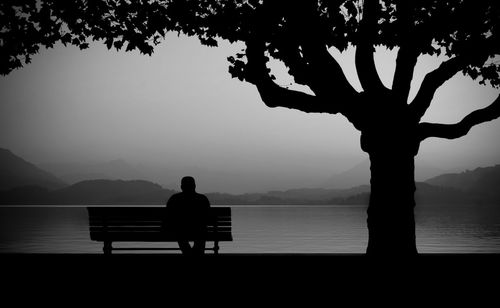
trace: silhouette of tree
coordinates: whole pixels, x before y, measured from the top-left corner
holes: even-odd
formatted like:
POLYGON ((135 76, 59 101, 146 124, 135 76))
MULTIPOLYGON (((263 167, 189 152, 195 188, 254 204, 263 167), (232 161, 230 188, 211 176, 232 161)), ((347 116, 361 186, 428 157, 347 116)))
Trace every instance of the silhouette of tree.
POLYGON ((437 90, 459 71, 484 84, 500 87, 499 64, 500 45, 499 34, 500 2, 467 0, 421 0, 417 1, 395 0, 342 0, 294 1, 278 0, 188 1, 174 0, 152 1, 140 0, 4 1, 0 3, 0 47, 1 74, 5 74, 29 61, 41 46, 51 47, 57 42, 87 48, 89 39, 101 41, 109 48, 135 50, 149 55, 169 30, 200 38, 203 45, 217 46, 217 39, 245 42, 246 49, 229 58, 229 71, 232 76, 255 85, 264 103, 270 107, 285 107, 309 113, 343 114, 361 133, 361 149, 368 153, 371 161, 371 190, 368 218, 369 240, 367 250, 369 254, 395 253, 405 255, 416 254, 414 210, 414 158, 422 141, 432 137, 452 139, 464 136, 475 125, 500 117, 500 97, 484 108, 471 113, 455 124, 426 123, 421 120, 430 105, 437 90), (384 46, 390 49, 397 48, 396 68, 391 89, 385 87, 378 75, 374 59, 374 46, 384 46), (446 55, 447 59, 437 68, 426 75, 414 99, 408 100, 415 65, 419 55, 446 55), (344 51, 350 45, 355 46, 355 65, 363 91, 357 92, 348 81, 338 62, 330 54, 329 49, 344 51), (282 61, 297 84, 308 86, 313 95, 279 86, 267 65, 272 58, 282 61))

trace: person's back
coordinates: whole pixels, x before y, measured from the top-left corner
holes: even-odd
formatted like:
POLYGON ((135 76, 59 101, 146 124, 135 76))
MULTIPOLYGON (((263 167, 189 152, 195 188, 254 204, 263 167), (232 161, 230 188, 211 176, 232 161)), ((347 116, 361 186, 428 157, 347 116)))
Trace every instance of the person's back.
POLYGON ((208 212, 210 204, 206 196, 196 193, 190 193, 182 192, 174 195, 168 200, 167 205, 169 216, 169 224, 178 232, 186 235, 203 232, 206 227, 208 212))
POLYGON ((172 195, 167 203, 168 215, 168 220, 167 225, 172 228, 178 238, 178 242, 181 249, 184 254, 203 254, 205 247, 206 228, 208 217, 208 210, 210 207, 210 203, 207 197, 195 191, 195 182, 193 177, 184 177, 181 182, 181 186, 182 192, 172 195), (196 239, 192 248, 189 244, 190 239, 196 239))

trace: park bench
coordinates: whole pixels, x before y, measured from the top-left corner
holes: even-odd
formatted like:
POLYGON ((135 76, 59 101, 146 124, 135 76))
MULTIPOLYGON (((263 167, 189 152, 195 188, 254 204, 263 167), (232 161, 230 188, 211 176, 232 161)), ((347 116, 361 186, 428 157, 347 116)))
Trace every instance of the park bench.
MULTIPOLYGON (((136 247, 129 248, 117 247, 113 247, 111 243, 122 242, 177 242, 176 236, 163 225, 168 213, 167 207, 87 207, 89 218, 90 239, 94 241, 103 242, 103 250, 104 254, 111 254, 113 250, 181 250, 176 246, 178 248, 136 247)), ((209 211, 209 221, 207 227, 206 242, 213 242, 213 247, 206 247, 205 250, 213 250, 214 254, 218 254, 220 241, 232 241, 231 224, 231 207, 211 207, 209 211)), ((188 239, 191 241, 196 239, 188 239)))

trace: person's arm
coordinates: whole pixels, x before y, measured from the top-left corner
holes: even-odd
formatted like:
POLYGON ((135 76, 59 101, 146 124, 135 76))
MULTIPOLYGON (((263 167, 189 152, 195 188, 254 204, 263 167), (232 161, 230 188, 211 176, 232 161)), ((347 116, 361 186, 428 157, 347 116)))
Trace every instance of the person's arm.
POLYGON ((209 200, 204 194, 202 199, 203 201, 203 207, 202 207, 204 212, 203 215, 204 223, 207 224, 209 223, 210 219, 211 219, 209 210, 211 205, 209 200))
POLYGON ((176 195, 172 195, 168 200, 166 204, 167 211, 166 216, 167 214, 165 221, 167 225, 168 228, 172 229, 176 228, 176 227, 178 223, 177 218, 178 212, 177 214, 178 208, 177 206, 178 202, 177 198, 178 199, 176 195))
POLYGON ((211 205, 209 199, 205 196, 204 196, 207 209, 208 207, 209 209, 211 205))
POLYGON ((168 208, 172 207, 174 197, 173 195, 167 200, 166 205, 167 209, 168 208))

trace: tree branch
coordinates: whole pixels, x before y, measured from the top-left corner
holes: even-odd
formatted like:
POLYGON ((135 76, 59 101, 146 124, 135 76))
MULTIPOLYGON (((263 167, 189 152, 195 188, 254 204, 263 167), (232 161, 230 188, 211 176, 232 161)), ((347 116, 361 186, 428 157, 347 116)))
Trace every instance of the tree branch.
POLYGON ((418 131, 420 142, 430 137, 434 137, 450 139, 455 139, 466 135, 473 126, 496 119, 500 117, 500 97, 499 95, 495 101, 485 108, 474 111, 465 117, 460 122, 453 124, 420 123, 418 126, 418 131))
POLYGON ((302 39, 302 52, 306 61, 308 62, 314 74, 314 84, 317 92, 332 98, 340 104, 347 103, 357 92, 348 81, 340 65, 339 64, 328 51, 326 44, 322 44, 321 41, 314 38, 312 39, 308 38, 302 39), (343 99, 339 99, 339 97, 343 97, 343 99))
POLYGON ((295 38, 288 37, 279 44, 280 53, 279 58, 284 62, 285 66, 287 66, 289 74, 293 77, 296 83, 309 86, 312 90, 316 93, 315 89, 317 88, 315 85, 314 74, 310 66, 306 62, 301 53, 300 45, 295 38))
POLYGON ((375 50, 373 44, 376 35, 377 21, 376 14, 379 4, 377 0, 365 0, 363 7, 363 15, 360 26, 359 33, 359 40, 356 48, 355 57, 355 62, 356 68, 361 85, 365 91, 380 90, 385 88, 377 72, 374 59, 374 52, 375 50))
POLYGON ((289 73, 293 76, 296 82, 302 84, 309 86, 316 96, 320 97, 324 100, 332 103, 338 105, 337 109, 342 110, 348 109, 354 98, 357 93, 346 77, 341 67, 334 57, 328 51, 327 44, 324 40, 327 30, 319 21, 320 16, 318 15, 317 6, 312 2, 298 2, 300 3, 287 17, 288 27, 286 31, 280 36, 280 40, 274 40, 272 46, 276 47, 279 51, 278 57, 282 60, 289 69, 289 73))
POLYGON ((426 75, 417 94, 409 107, 414 114, 417 123, 421 119, 429 107, 436 91, 443 84, 466 66, 467 62, 464 56, 457 56, 444 62, 436 69, 426 75))
POLYGON ((276 84, 270 77, 266 65, 268 58, 264 55, 265 48, 263 42, 247 41, 247 46, 246 53, 248 61, 246 68, 246 75, 245 80, 256 86, 263 101, 267 106, 272 108, 277 107, 282 107, 299 110, 308 113, 324 113, 335 114, 339 112, 335 105, 327 102, 317 96, 310 95, 305 93, 284 88, 276 84))
POLYGON ((417 60, 419 54, 414 47, 409 43, 403 43, 399 49, 396 61, 396 67, 393 79, 392 89, 399 100, 404 101, 406 104, 407 102, 413 77, 414 70, 417 60))
POLYGON ((398 99, 407 103, 408 96, 409 94, 415 66, 416 65, 419 54, 415 44, 413 42, 410 34, 413 28, 412 5, 413 2, 405 0, 397 2, 398 14, 397 22, 400 30, 398 34, 400 48, 397 56, 395 73, 393 79, 392 90, 397 95, 398 99))

